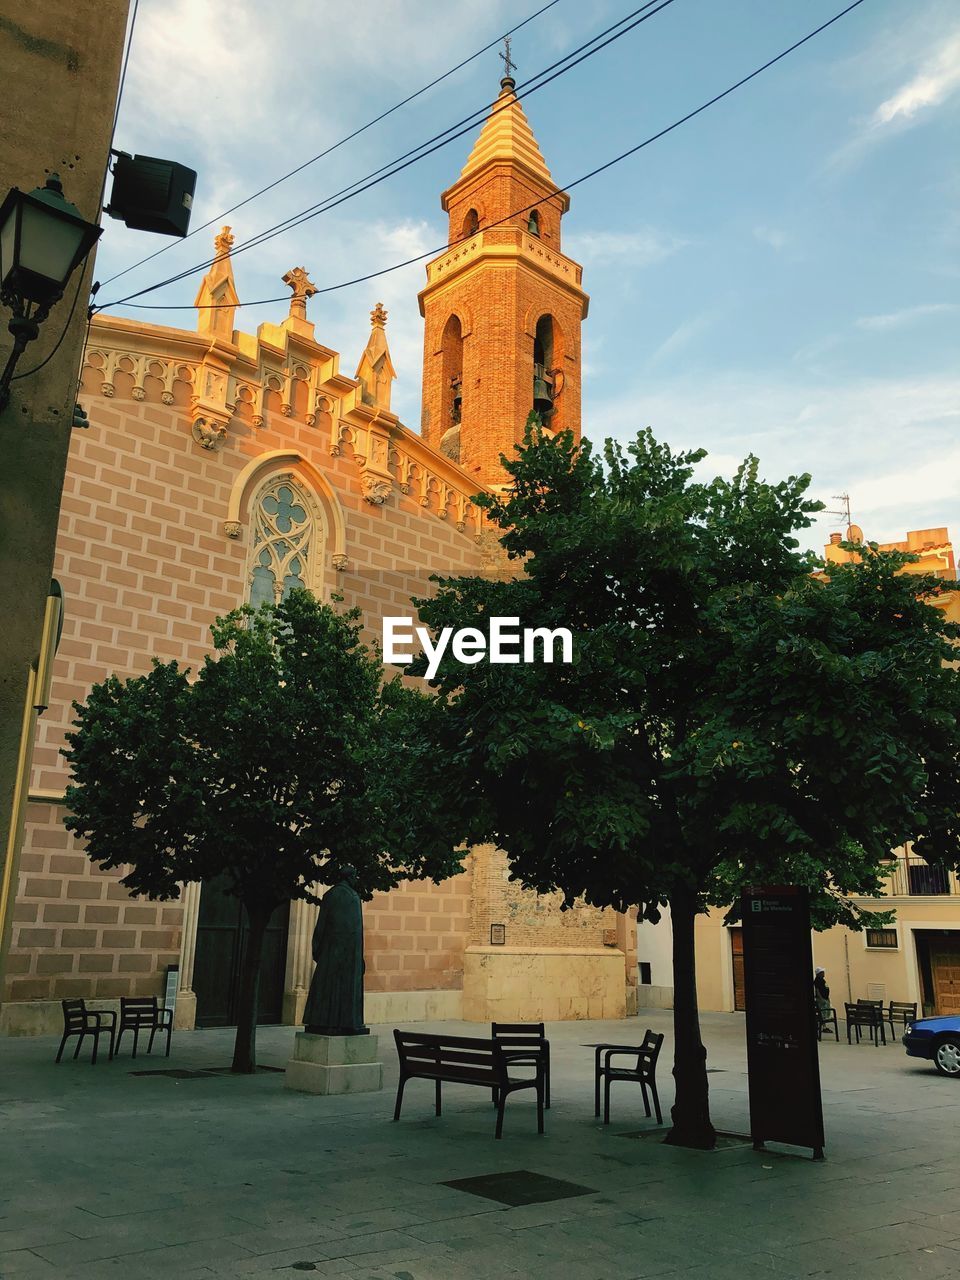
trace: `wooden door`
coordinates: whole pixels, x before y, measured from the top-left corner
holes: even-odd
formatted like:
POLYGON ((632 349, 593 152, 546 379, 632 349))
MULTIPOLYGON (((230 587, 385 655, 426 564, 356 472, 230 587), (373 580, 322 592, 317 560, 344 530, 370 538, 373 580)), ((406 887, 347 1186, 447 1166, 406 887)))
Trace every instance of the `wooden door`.
MULTIPOLYGON (((247 947, 249 931, 245 913, 239 900, 225 892, 221 881, 205 882, 201 889, 194 968, 194 989, 197 1001, 196 1026, 201 1027, 232 1026, 237 1022, 237 1002, 240 974, 247 947)), ((277 1024, 282 1020, 282 1013, 289 907, 288 903, 275 912, 269 924, 264 941, 258 1004, 258 1023, 277 1024)))
POLYGON ((736 927, 729 930, 731 942, 733 973, 734 1001, 735 1010, 745 1011, 745 993, 744 970, 743 943, 742 928, 736 927))
POLYGON ((930 945, 931 967, 936 1011, 937 1015, 960 1014, 960 938, 937 937, 932 939, 930 945))

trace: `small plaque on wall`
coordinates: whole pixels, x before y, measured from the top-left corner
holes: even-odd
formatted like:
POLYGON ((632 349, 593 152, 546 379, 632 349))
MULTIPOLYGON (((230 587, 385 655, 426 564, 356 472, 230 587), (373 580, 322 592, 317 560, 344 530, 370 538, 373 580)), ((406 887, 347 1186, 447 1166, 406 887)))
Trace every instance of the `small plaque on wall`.
POLYGON ((179 965, 167 965, 166 970, 165 987, 164 992, 163 1005, 164 1009, 175 1010, 179 979, 179 965))
POLYGON ((491 924, 490 929, 490 945, 505 945, 505 925, 501 924, 491 924))

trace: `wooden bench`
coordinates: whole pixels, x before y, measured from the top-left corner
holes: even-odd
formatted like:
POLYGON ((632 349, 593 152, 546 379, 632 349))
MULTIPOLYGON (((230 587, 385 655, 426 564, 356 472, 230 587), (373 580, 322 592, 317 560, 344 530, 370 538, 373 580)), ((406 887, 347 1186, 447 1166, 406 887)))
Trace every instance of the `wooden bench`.
POLYGON ((435 1114, 441 1115, 441 1082, 477 1085, 491 1090, 496 1100, 497 1111, 496 1138, 501 1138, 506 1097, 509 1093, 528 1088, 536 1089, 538 1133, 544 1133, 543 1119, 545 1086, 543 1059, 538 1057, 534 1076, 517 1077, 509 1075, 509 1054, 495 1039, 410 1033, 395 1030, 394 1035, 398 1053, 400 1072, 394 1119, 399 1121, 404 1090, 407 1080, 415 1078, 433 1080, 435 1084, 435 1114))

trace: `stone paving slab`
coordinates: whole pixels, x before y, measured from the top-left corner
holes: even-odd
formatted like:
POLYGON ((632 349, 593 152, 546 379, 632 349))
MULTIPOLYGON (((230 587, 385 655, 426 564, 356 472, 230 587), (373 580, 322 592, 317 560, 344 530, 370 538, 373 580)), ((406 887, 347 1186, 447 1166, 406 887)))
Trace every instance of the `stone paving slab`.
MULTIPOLYGON (((390 1121, 397 1075, 390 1028, 380 1028, 386 1083, 383 1093, 322 1098, 284 1090, 281 1074, 171 1078, 130 1074, 154 1066, 196 1071, 229 1063, 231 1031, 175 1034, 171 1057, 52 1063, 58 1039, 0 1040, 0 1278, 91 1280, 292 1280, 300 1274, 370 1280, 751 1280, 833 1276, 838 1280, 935 1280, 960 1273, 960 1086, 905 1056, 899 1044, 880 1048, 823 1042, 821 1053, 828 1159, 821 1164, 782 1148, 756 1153, 748 1143, 705 1154, 664 1147, 646 1119, 638 1089, 615 1090, 609 1129, 592 1115, 592 1041, 638 1043, 646 1025, 667 1033, 659 1084, 665 1115, 672 1101, 670 1013, 653 1009, 628 1022, 552 1024, 553 1101, 542 1137, 536 1133, 534 1105, 522 1096, 508 1100, 503 1141, 493 1141, 494 1111, 484 1090, 445 1085, 443 1117, 433 1116, 432 1087, 410 1082, 400 1123, 390 1121), (586 1194, 511 1208, 442 1183, 523 1170, 580 1185, 586 1194)), ((749 1127, 742 1016, 705 1015, 714 1123, 735 1134, 749 1127)), ((281 1067, 291 1054, 292 1027, 259 1030, 261 1062, 281 1067)), ((448 1033, 478 1033, 472 1024, 445 1023, 448 1033)))

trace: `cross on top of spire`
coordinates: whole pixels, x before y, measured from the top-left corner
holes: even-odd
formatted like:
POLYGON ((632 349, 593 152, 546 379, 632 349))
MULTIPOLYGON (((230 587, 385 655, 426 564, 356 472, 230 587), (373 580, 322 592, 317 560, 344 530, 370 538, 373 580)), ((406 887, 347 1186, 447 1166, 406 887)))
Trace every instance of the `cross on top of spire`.
POLYGON ((506 78, 512 79, 512 72, 517 69, 516 64, 512 62, 511 53, 511 36, 504 36, 503 40, 505 48, 505 52, 501 52, 499 55, 505 64, 506 78))

